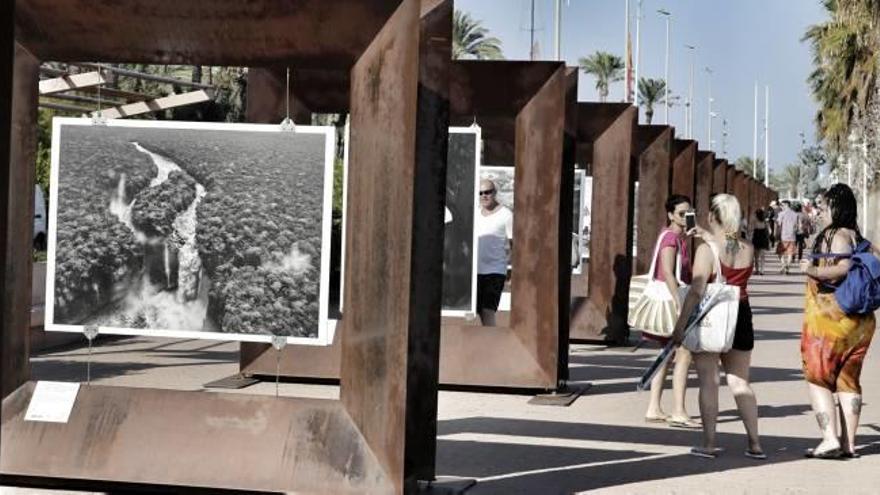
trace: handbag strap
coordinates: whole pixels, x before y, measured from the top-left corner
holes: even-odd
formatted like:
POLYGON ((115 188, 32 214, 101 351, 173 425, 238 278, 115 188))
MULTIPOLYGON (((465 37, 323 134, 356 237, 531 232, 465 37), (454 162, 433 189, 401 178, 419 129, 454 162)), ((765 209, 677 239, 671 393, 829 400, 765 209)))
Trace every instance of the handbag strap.
MULTIPOLYGON (((660 252, 661 242, 667 233, 671 233, 672 231, 668 229, 664 229, 659 235, 655 244, 655 248, 648 274, 651 280, 654 280, 655 276, 658 257, 660 252)), ((679 285, 685 285, 681 280, 681 250, 682 248, 679 240, 677 238, 676 243, 676 273, 675 275, 679 285)))

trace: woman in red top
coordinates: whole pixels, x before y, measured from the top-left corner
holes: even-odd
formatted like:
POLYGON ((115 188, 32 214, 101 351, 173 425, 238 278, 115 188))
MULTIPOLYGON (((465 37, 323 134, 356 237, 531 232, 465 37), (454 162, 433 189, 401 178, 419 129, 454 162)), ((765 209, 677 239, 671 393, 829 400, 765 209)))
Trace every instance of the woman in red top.
MULTIPOLYGON (((653 276, 655 280, 665 282, 676 301, 676 309, 682 308, 679 298, 679 276, 683 284, 689 284, 691 279, 691 264, 686 241, 687 236, 685 214, 691 210, 690 199, 682 195, 672 195, 667 199, 665 207, 667 213, 668 225, 658 240, 660 246, 658 263, 653 276), (676 275, 677 267, 680 260, 680 273, 676 275)), ((676 351, 672 382, 673 396, 673 408, 672 415, 666 415, 663 411, 661 405, 662 394, 667 374, 667 363, 658 369, 650 388, 650 399, 645 418, 647 422, 667 422, 670 426, 698 428, 699 424, 692 420, 685 407, 685 395, 689 370, 692 360, 691 353, 686 349, 679 347, 676 351)), ((669 340, 643 333, 644 337, 660 341, 664 344, 669 340)))
POLYGON ((715 458, 720 451, 716 444, 716 426, 718 413, 719 357, 726 374, 727 383, 733 394, 748 436, 748 443, 745 456, 755 459, 765 459, 758 434, 758 415, 756 398, 749 382, 749 373, 751 353, 754 345, 754 334, 751 309, 748 301, 747 287, 754 263, 754 250, 752 245, 738 235, 742 214, 739 204, 735 196, 720 194, 713 198, 709 220, 709 230, 701 233, 704 243, 696 250, 692 283, 673 333, 673 341, 680 344, 687 321, 704 296, 706 286, 715 276, 715 255, 708 243, 712 243, 718 253, 722 273, 728 284, 740 287, 740 301, 733 347, 728 353, 693 353, 700 383, 699 402, 704 434, 702 446, 693 448, 690 454, 706 458, 715 458))

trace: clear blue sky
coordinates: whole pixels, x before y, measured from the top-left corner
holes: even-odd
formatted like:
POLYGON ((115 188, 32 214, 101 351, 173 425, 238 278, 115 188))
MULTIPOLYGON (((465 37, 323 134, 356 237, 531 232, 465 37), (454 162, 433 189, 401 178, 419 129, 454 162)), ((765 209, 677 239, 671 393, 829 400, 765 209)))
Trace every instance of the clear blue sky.
MULTIPOLYGON (((823 21, 825 16, 818 0, 643 0, 640 77, 664 78, 665 24, 656 11, 662 7, 672 13, 670 87, 673 93, 686 97, 688 89, 690 57, 684 44, 696 45, 694 128, 695 137, 706 149, 708 79, 703 67, 710 66, 714 72, 712 79, 713 109, 728 120, 728 158, 731 162, 741 155, 751 156, 753 145, 754 83, 759 82, 759 156, 763 157, 763 143, 760 136, 764 109, 764 85, 770 85, 771 168, 778 171, 795 160, 801 145, 800 132, 805 133, 808 144, 815 141, 814 115, 816 107, 805 80, 812 69, 809 46, 799 41, 808 26, 823 21)), ((569 65, 576 65, 578 58, 602 49, 623 56, 625 48, 625 0, 570 0, 567 7, 563 1, 562 54, 569 65)), ((529 25, 531 0, 456 0, 456 8, 470 13, 502 41, 505 58, 512 60, 524 60, 529 58, 529 25)), ((553 58, 553 0, 536 0, 536 23, 540 57, 547 60, 553 58)), ((581 74, 579 84, 579 100, 598 100, 594 78, 581 74)), ((684 133, 684 106, 670 109, 670 123, 677 127, 677 136, 684 133)), ((721 118, 716 118, 713 124, 714 150, 721 151, 721 118)), ((612 86, 608 101, 620 101, 623 97, 623 81, 612 86)), ((654 123, 663 123, 663 106, 655 110, 654 123)), ((637 0, 630 0, 634 18, 637 0)), ((633 21, 633 48, 635 52, 635 25, 633 21)))

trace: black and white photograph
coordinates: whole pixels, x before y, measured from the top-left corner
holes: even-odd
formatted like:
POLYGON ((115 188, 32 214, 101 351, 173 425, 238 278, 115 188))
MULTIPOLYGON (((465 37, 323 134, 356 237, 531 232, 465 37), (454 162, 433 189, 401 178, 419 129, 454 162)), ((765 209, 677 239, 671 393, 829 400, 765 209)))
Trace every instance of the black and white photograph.
POLYGON ((451 127, 449 133, 446 190, 444 245, 442 310, 444 315, 453 316, 472 315, 476 313, 476 283, 477 259, 475 251, 477 240, 474 224, 474 216, 479 207, 478 197, 479 185, 478 176, 480 157, 481 132, 478 126, 470 127, 451 127))
POLYGON ((80 332, 87 326, 98 326, 100 333, 265 342, 276 336, 286 336, 291 344, 327 345, 327 325, 333 171, 336 141, 334 127, 297 126, 295 131, 282 131, 278 125, 204 123, 140 120, 111 120, 101 126, 82 118, 56 118, 53 122, 49 247, 47 269, 46 330, 80 332))
POLYGON ((591 218, 593 183, 593 178, 590 176, 585 176, 583 180, 580 197, 581 197, 580 209, 581 255, 581 259, 589 259, 590 255, 591 223, 591 218))
POLYGON ((583 203, 585 191, 584 186, 586 176, 584 170, 575 170, 574 181, 572 231, 572 274, 581 274, 583 267, 583 258, 582 254, 585 247, 586 241, 583 230, 584 221, 583 208, 583 203))
MULTIPOLYGON (((496 194, 496 200, 515 214, 514 203, 514 190, 515 168, 510 166, 484 165, 480 167, 480 180, 490 180, 495 184, 496 194)), ((511 289, 510 276, 505 284, 498 307, 498 311, 510 311, 511 307, 511 289)), ((509 263, 508 268, 508 274, 512 273, 513 267, 509 263)))

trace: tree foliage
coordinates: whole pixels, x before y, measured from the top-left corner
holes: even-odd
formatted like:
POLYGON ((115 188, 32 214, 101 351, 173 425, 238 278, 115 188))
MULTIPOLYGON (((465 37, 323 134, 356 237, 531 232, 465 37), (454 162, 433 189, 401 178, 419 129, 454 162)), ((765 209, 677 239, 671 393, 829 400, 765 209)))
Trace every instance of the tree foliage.
POLYGON ((754 161, 752 157, 744 156, 740 156, 734 163, 735 168, 745 173, 749 176, 763 183, 765 176, 765 166, 763 158, 757 158, 757 167, 754 166, 754 161), (757 168, 757 174, 755 174, 756 170, 757 168))
POLYGON ((623 80, 625 66, 622 58, 609 52, 597 51, 588 57, 581 57, 578 64, 581 70, 586 74, 595 77, 596 81, 595 87, 599 93, 600 101, 606 102, 609 92, 609 87, 611 83, 617 82, 623 80))
POLYGON ((666 82, 662 79, 640 78, 638 85, 639 99, 640 105, 645 107, 645 114, 648 126, 652 123, 655 105, 665 103, 666 82))
POLYGON ((488 36, 490 31, 482 26, 482 22, 473 18, 467 13, 455 9, 453 20, 452 59, 478 59, 495 60, 504 58, 501 46, 501 41, 497 38, 488 36))

